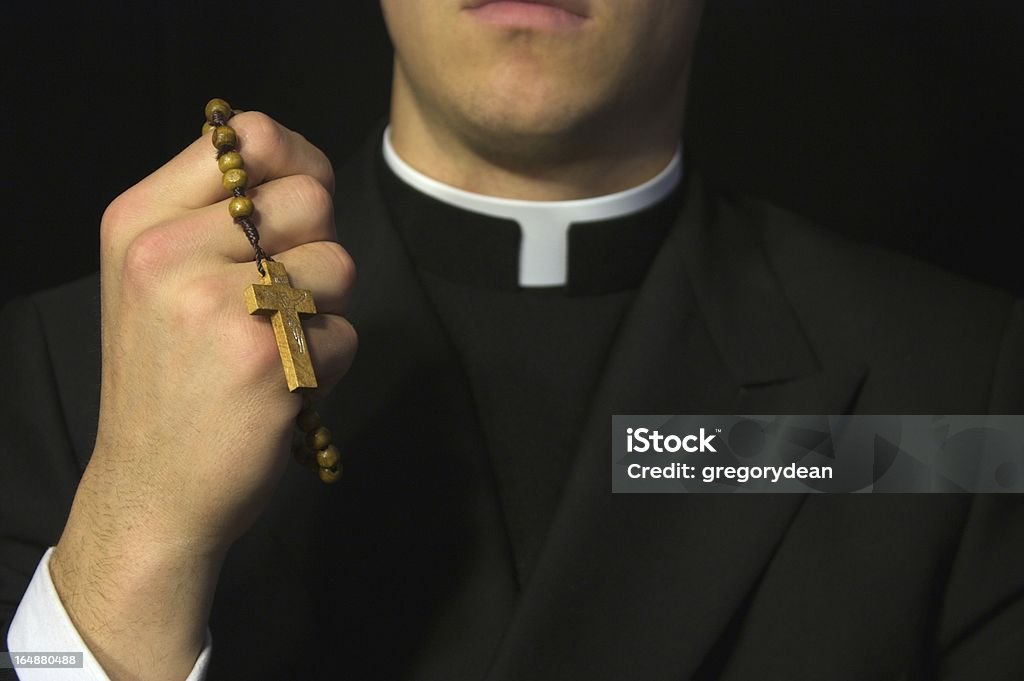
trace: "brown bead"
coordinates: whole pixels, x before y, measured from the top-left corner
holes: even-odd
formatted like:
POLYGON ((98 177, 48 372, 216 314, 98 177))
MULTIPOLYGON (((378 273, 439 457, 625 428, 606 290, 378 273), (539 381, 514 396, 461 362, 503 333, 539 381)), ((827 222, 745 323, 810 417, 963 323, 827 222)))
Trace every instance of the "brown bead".
POLYGON ((239 196, 234 198, 230 201, 228 209, 232 218, 237 218, 248 217, 252 215, 254 211, 254 203, 247 197, 243 196, 239 196))
POLYGON ((244 168, 244 163, 242 157, 237 151, 230 151, 218 157, 218 165, 219 169, 223 174, 230 170, 244 168))
POLYGON ((224 125, 215 127, 212 138, 213 146, 219 150, 226 147, 234 147, 237 143, 237 136, 235 130, 229 126, 224 125))
POLYGON ((320 416, 316 410, 312 409, 304 409, 297 415, 296 423, 299 429, 305 433, 309 433, 317 429, 321 424, 320 416))
POLYGON ((319 467, 329 469, 335 467, 339 461, 339 453, 336 447, 332 444, 317 452, 316 457, 317 463, 319 467))
POLYGON ((202 136, 208 135, 214 130, 216 126, 214 126, 208 122, 205 122, 202 127, 202 136))
POLYGON ((328 484, 336 482, 341 477, 342 471, 340 464, 334 468, 319 468, 318 474, 321 481, 328 484))
POLYGON ((210 100, 205 107, 205 117, 210 123, 214 123, 214 114, 219 113, 225 121, 230 118, 232 114, 232 110, 229 104, 224 99, 215 98, 210 100))
POLYGON ((312 449, 318 451, 324 449, 331 444, 331 432, 325 427, 321 426, 307 434, 307 445, 312 449))
POLYGON ((247 184, 247 173, 242 169, 236 169, 238 168, 229 170, 223 174, 222 183, 225 189, 232 190, 238 188, 245 188, 247 184))

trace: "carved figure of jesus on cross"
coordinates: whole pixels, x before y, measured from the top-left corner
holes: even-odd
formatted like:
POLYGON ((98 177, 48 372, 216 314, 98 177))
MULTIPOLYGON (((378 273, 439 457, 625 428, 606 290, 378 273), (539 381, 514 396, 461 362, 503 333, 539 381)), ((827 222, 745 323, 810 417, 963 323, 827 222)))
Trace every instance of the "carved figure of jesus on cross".
POLYGON ((244 292, 249 313, 270 316, 289 389, 292 393, 302 388, 312 389, 318 386, 299 315, 310 316, 317 313, 311 291, 292 288, 285 266, 277 261, 263 260, 265 271, 261 283, 250 285, 244 292))

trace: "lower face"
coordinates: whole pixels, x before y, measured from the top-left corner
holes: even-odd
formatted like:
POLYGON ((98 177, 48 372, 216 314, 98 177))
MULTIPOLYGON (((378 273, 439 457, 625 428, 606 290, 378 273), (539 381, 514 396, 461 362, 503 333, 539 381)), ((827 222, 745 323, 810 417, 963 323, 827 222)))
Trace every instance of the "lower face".
POLYGON ((685 92, 685 74, 701 8, 701 0, 553 0, 549 3, 506 1, 483 3, 479 0, 382 0, 382 6, 396 52, 396 77, 402 79, 423 115, 459 134, 502 146, 542 144, 547 140, 596 135, 608 125, 623 126, 665 108, 676 107, 685 92))

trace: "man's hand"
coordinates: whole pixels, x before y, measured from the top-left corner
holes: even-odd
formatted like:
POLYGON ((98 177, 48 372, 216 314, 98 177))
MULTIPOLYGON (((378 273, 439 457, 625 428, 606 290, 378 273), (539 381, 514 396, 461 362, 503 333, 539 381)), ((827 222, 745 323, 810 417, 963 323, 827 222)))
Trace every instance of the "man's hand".
MULTIPOLYGON (((300 398, 288 392, 271 325, 266 317, 248 315, 243 292, 258 279, 251 246, 227 213, 229 192, 223 189, 212 143, 207 135, 117 199, 107 209, 101 225, 102 377, 100 416, 96 446, 77 493, 67 525, 51 561, 51 577, 73 621, 111 678, 184 679, 202 646, 209 608, 223 554, 260 513, 288 460, 287 449, 300 398)), ((356 348, 356 334, 341 314, 354 279, 354 264, 334 239, 332 200, 333 174, 327 157, 303 138, 257 112, 236 115, 229 124, 237 130, 264 250, 286 265, 294 286, 311 290, 320 314, 303 324, 321 387, 329 389, 348 368, 356 348)))

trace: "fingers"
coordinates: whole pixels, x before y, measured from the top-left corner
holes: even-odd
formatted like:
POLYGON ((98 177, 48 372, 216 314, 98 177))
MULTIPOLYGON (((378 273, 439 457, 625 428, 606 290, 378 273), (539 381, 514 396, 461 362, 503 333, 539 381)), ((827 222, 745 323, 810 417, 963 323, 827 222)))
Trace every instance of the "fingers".
MULTIPOLYGON (((300 174, 315 177, 332 195, 334 188, 333 172, 328 158, 301 135, 281 125, 265 114, 258 112, 246 112, 231 118, 229 125, 236 130, 238 140, 237 149, 245 161, 244 167, 249 179, 248 186, 253 187, 271 179, 300 174)), ((216 152, 208 135, 199 138, 173 160, 142 181, 138 189, 147 197, 160 204, 165 203, 177 208, 193 209, 208 205, 228 196, 230 192, 221 185, 221 174, 216 161, 216 152)))
MULTIPOLYGON (((233 294, 258 280, 251 246, 242 229, 232 221, 227 209, 229 191, 223 190, 212 144, 206 139, 197 141, 170 162, 117 199, 104 216, 101 238, 105 307, 115 311, 122 303, 171 305, 177 292, 199 288, 202 295, 191 303, 205 309, 218 298, 217 291, 233 294)), ((248 112, 233 118, 249 174, 248 193, 254 200, 262 248, 293 268, 293 286, 311 289, 321 312, 339 314, 344 309, 354 277, 354 268, 346 252, 335 242, 332 199, 333 173, 325 156, 301 137, 261 114, 248 112)))
POLYGON ((358 347, 358 337, 355 329, 345 318, 335 315, 318 315, 303 322, 304 330, 310 349, 311 358, 317 373, 318 386, 321 393, 327 393, 350 368, 358 347))
MULTIPOLYGON (((318 313, 339 315, 344 312, 349 300, 356 277, 355 267, 349 254, 336 242, 320 241, 300 245, 278 255, 274 259, 285 266, 292 287, 309 290, 313 297, 318 313)), ((231 265, 230 277, 218 285, 228 290, 241 292, 251 284, 260 282, 255 264, 250 262, 231 265)))
MULTIPOLYGON (((295 175, 271 181, 248 192, 257 207, 254 217, 260 236, 260 244, 266 253, 272 256, 305 243, 335 240, 332 198, 318 180, 308 175, 295 175)), ((218 203, 194 211, 186 217, 154 227, 149 232, 158 232, 160 236, 146 234, 145 239, 157 239, 173 251, 167 257, 192 266, 199 262, 252 262, 254 252, 242 229, 233 222, 227 211, 228 198, 218 203)))
MULTIPOLYGON (((326 241, 303 244, 280 254, 274 258, 285 265, 293 287, 311 290, 318 311, 330 314, 341 314, 346 308, 354 286, 356 277, 355 267, 348 253, 337 243, 326 241)), ((249 263, 248 267, 255 269, 254 265, 249 263)))
MULTIPOLYGON (((340 316, 346 305, 354 283, 355 271, 350 258, 338 244, 331 242, 318 242, 302 245, 285 252, 276 260, 285 265, 292 287, 311 291, 318 314, 304 319, 302 324, 320 389, 326 392, 348 370, 356 351, 356 334, 350 323, 340 316)), ((250 356, 259 355, 261 359, 256 366, 272 381, 280 381, 280 362, 272 336, 273 332, 267 320, 254 319, 251 323, 263 325, 253 331, 259 344, 250 356)), ((233 268, 254 267, 238 264, 233 268)))
MULTIPOLYGON (((194 347, 194 339, 207 337, 212 329, 217 329, 212 354, 218 362, 238 367, 243 385, 269 380, 276 383, 281 377, 281 362, 271 321, 267 316, 247 314, 244 293, 251 285, 261 283, 254 263, 236 263, 192 278, 171 290, 163 289, 154 300, 143 301, 151 308, 160 307, 163 316, 172 321, 176 338, 194 347)), ((275 259, 286 267, 291 288, 310 290, 318 313, 302 319, 302 324, 320 384, 327 385, 327 379, 334 380, 346 371, 355 351, 355 334, 348 322, 341 317, 349 298, 355 278, 355 269, 347 253, 335 242, 314 242, 291 249, 275 259)))
MULTIPOLYGON (((329 392, 350 367, 357 351, 358 339, 355 329, 344 317, 328 314, 319 314, 302 320, 303 331, 316 376, 318 393, 323 394, 329 392)), ((255 382, 273 388, 275 392, 284 392, 286 380, 270 320, 265 318, 251 318, 250 323, 255 327, 252 331, 253 350, 247 357, 257 357, 255 382)))
MULTIPOLYGON (((223 200, 231 193, 221 185, 222 176, 216 160, 216 152, 208 135, 196 140, 170 161, 116 199, 104 217, 105 236, 125 243, 141 230, 160 221, 171 219, 184 211, 202 208, 223 200)), ((238 134, 238 150, 243 156, 250 189, 271 180, 294 175, 305 175, 314 178, 329 194, 333 194, 334 180, 331 164, 324 154, 300 135, 284 127, 266 115, 258 112, 245 112, 232 118, 230 124, 238 134)))

